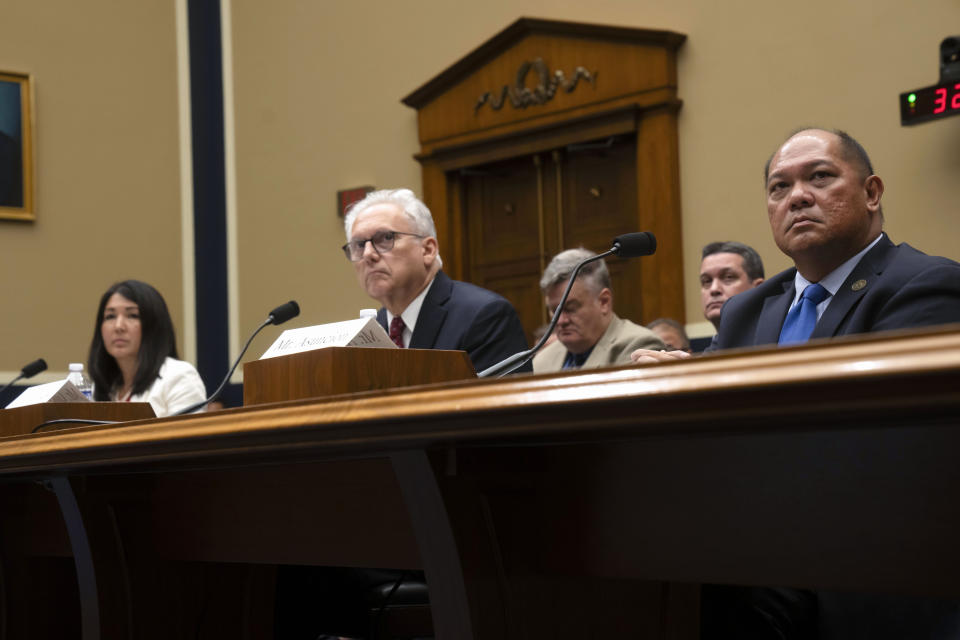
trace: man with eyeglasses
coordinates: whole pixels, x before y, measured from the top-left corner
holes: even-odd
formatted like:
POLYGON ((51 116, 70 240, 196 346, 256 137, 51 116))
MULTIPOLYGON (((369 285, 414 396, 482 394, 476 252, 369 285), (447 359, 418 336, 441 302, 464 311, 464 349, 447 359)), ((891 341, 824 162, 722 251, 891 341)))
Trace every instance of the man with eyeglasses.
MULTIPOLYGON (((344 222, 348 241, 343 247, 344 253, 353 264, 360 284, 371 297, 383 305, 378 314, 378 321, 389 333, 392 340, 400 347, 431 349, 463 350, 467 352, 476 370, 480 371, 528 347, 522 326, 512 305, 499 295, 476 286, 451 279, 443 272, 434 223, 429 209, 408 189, 374 191, 349 209, 344 222)), ((530 364, 519 371, 532 371, 530 364)))

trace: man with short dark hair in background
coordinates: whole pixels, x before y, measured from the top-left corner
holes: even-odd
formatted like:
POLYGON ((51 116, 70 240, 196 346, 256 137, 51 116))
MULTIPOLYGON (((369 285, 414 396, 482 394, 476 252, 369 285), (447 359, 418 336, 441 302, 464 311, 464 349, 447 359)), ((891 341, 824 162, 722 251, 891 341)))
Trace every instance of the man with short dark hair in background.
MULTIPOLYGON (((555 330, 557 341, 542 349, 534 358, 534 371, 540 373, 564 369, 591 368, 630 363, 630 353, 639 348, 660 349, 665 346, 649 329, 620 318, 613 312, 613 297, 608 269, 602 259, 583 266, 575 280, 564 308, 560 311, 555 330)), ((553 258, 545 270, 540 283, 547 307, 552 312, 556 309, 576 265, 585 259, 594 256, 594 252, 582 248, 565 250, 553 258)))
POLYGON ((703 248, 700 272, 701 301, 704 315, 715 327, 719 327, 722 307, 730 297, 759 285, 764 279, 764 270, 762 261, 758 253, 750 246, 734 241, 710 242, 703 248))

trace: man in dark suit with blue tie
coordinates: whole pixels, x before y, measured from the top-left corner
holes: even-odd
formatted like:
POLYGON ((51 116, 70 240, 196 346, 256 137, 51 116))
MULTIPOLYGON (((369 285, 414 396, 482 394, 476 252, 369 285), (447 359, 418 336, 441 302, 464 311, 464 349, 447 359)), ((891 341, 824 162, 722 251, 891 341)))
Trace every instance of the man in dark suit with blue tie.
POLYGON ((905 244, 896 245, 882 232, 883 216, 880 203, 884 188, 861 145, 846 133, 811 129, 793 134, 770 159, 766 171, 767 210, 777 247, 793 259, 796 267, 780 273, 754 289, 731 298, 723 308, 719 330, 711 349, 770 344, 791 344, 818 338, 960 322, 960 264, 944 258, 929 256, 905 244))
MULTIPOLYGON (((722 310, 718 332, 707 351, 763 345, 792 345, 812 339, 960 322, 960 264, 945 258, 929 256, 905 244, 896 245, 882 232, 883 215, 880 203, 884 188, 862 146, 845 132, 806 128, 790 136, 771 157, 765 170, 768 215, 776 245, 794 261, 795 266, 727 300, 722 310)), ((728 638, 772 639, 852 638, 875 639, 960 637, 960 606, 953 602, 851 593, 813 592, 788 589, 706 586, 702 595, 702 639, 728 638)), ((690 357, 686 353, 636 351, 634 362, 656 362, 690 357)))
MULTIPOLYGON (((443 272, 434 223, 428 208, 408 189, 374 191, 350 208, 344 221, 348 241, 342 249, 353 263, 360 283, 369 295, 383 305, 378 314, 378 320, 398 346, 411 348, 461 350, 467 352, 476 370, 480 371, 516 353, 527 349, 525 334, 515 310, 507 300, 492 292, 470 284, 452 280, 443 272)), ((520 371, 532 371, 529 363, 520 371)))
MULTIPOLYGON (((755 288, 731 297, 723 307, 717 335, 707 351, 749 346, 797 344, 812 339, 960 322, 960 264, 946 258, 929 256, 904 243, 896 246, 882 230, 883 216, 880 202, 885 188, 863 147, 845 132, 806 128, 789 137, 768 161, 765 171, 768 216, 775 242, 782 251, 793 259, 795 266, 772 277, 755 288)), ((654 353, 639 350, 632 355, 635 362, 663 361, 689 357, 681 352, 654 353)))

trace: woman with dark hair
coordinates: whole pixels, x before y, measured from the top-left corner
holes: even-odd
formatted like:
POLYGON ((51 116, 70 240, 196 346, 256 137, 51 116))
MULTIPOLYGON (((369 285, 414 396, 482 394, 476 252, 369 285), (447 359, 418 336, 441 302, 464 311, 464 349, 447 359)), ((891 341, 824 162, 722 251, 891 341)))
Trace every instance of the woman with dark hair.
POLYGON ((88 359, 88 370, 94 382, 94 399, 100 401, 148 401, 158 417, 170 415, 205 398, 205 387, 195 367, 178 359, 173 326, 165 301, 157 290, 148 284, 135 280, 127 280, 113 285, 105 292, 100 300, 95 328, 88 359))

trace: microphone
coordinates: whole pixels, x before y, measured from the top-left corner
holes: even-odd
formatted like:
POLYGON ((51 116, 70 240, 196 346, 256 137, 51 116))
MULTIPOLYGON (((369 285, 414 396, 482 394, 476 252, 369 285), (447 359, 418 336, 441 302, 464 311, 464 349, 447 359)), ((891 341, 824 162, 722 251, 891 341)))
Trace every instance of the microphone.
POLYGON ((633 232, 618 236, 614 239, 612 250, 615 254, 622 258, 629 258, 653 255, 657 247, 657 242, 655 236, 650 232, 633 232))
POLYGON ((617 255, 624 258, 652 255, 655 251, 657 245, 655 236, 650 232, 633 232, 618 236, 613 240, 611 249, 599 254, 585 259, 576 265, 569 278, 564 292, 545 333, 533 348, 517 353, 486 369, 478 374, 479 379, 495 375, 499 377, 505 376, 526 364, 544 345, 552 333, 578 274, 585 265, 610 255, 617 255))
POLYGON ((271 311, 268 317, 268 322, 275 325, 279 325, 299 315, 300 311, 299 304, 295 301, 292 300, 277 307, 271 311))
POLYGON ((41 358, 29 363, 23 367, 20 374, 9 383, 2 388, 0 388, 0 394, 1 394, 18 381, 22 379, 30 378, 39 373, 46 370, 48 366, 44 359, 41 358))
POLYGON ((296 301, 292 300, 275 308, 269 313, 267 318, 251 335, 216 391, 206 399, 170 415, 177 416, 193 412, 205 406, 219 397, 252 341, 261 330, 270 324, 279 325, 299 315, 300 309, 296 301))

